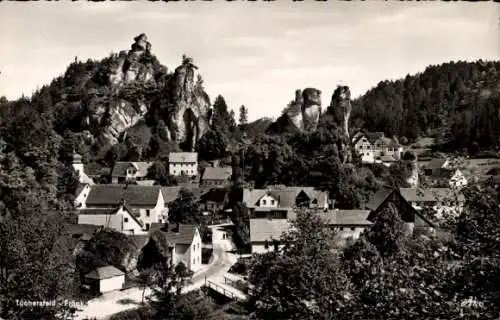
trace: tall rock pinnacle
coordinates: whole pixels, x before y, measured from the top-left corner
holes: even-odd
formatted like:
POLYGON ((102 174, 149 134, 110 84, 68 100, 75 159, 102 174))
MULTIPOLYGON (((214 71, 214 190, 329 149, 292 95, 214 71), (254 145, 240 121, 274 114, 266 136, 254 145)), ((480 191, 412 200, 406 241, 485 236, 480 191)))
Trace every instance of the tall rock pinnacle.
POLYGON ((339 150, 341 155, 341 159, 343 163, 350 163, 352 160, 352 154, 349 131, 349 120, 352 109, 350 98, 351 96, 350 91, 348 86, 338 86, 333 93, 330 105, 328 109, 328 112, 333 115, 335 121, 339 127, 341 134, 341 141, 339 146, 339 150))

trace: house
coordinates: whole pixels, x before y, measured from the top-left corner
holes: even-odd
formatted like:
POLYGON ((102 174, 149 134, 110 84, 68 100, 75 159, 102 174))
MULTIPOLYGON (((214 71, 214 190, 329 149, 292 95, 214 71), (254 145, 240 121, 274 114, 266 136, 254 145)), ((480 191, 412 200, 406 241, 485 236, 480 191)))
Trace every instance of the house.
POLYGON ((122 162, 118 161, 120 162, 116 162, 111 173, 112 183, 116 184, 120 183, 124 183, 128 181, 140 181, 145 179, 147 175, 149 169, 153 164, 153 162, 122 162))
POLYGON ((382 156, 392 156, 396 161, 400 159, 403 149, 396 139, 386 138, 383 132, 371 132, 364 130, 360 130, 353 135, 352 141, 354 148, 361 156, 362 162, 367 163, 373 163, 382 156))
POLYGON ((462 188, 468 184, 468 180, 460 169, 446 169, 442 168, 444 169, 439 169, 434 171, 431 177, 436 183, 441 184, 447 185, 451 188, 462 188))
POLYGON ((128 209, 125 203, 123 202, 116 208, 89 208, 78 210, 78 224, 101 226, 105 228, 109 228, 125 234, 142 234, 144 228, 143 224, 132 210, 128 209))
POLYGON ((315 189, 311 187, 296 187, 274 186, 267 189, 251 189, 247 188, 243 189, 242 203, 245 203, 250 212, 250 218, 293 219, 295 214, 293 209, 296 207, 304 207, 312 209, 318 209, 328 210, 330 203, 327 193, 315 189))
POLYGON ((361 234, 365 229, 373 224, 374 222, 367 220, 371 210, 343 210, 335 209, 324 212, 320 212, 318 213, 320 217, 327 226, 335 230, 340 240, 340 245, 343 245, 349 242, 351 242, 359 238, 361 234))
POLYGON ((147 246, 151 246, 155 245, 158 249, 163 257, 169 259, 170 263, 177 266, 182 261, 190 271, 196 272, 202 265, 202 243, 199 229, 193 225, 176 224, 172 226, 170 223, 165 225, 155 225, 154 229, 150 232, 150 242, 147 246))
POLYGON ((384 210, 389 209, 393 206, 396 208, 402 219, 405 224, 406 231, 409 233, 413 233, 414 229, 427 230, 431 232, 435 232, 435 225, 430 220, 425 217, 408 202, 402 195, 398 189, 394 188, 388 188, 384 187, 379 190, 369 201, 366 205, 366 209, 371 211, 367 218, 368 221, 374 222, 378 214, 384 210))
POLYGON ((433 159, 428 162, 423 168, 424 174, 427 176, 431 176, 433 175, 435 171, 442 169, 449 169, 449 161, 448 159, 440 158, 436 158, 438 159, 433 159))
POLYGON ((124 200, 127 207, 132 213, 136 217, 142 222, 145 230, 149 230, 152 223, 161 223, 167 221, 168 215, 168 209, 165 205, 160 186, 118 185, 120 184, 109 184, 105 185, 94 185, 91 189, 84 206, 81 208, 102 208, 113 209, 124 200))
POLYGON ((232 167, 207 167, 204 171, 201 181, 201 186, 206 187, 224 187, 229 185, 232 174, 232 167))
POLYGON ((198 162, 197 158, 198 156, 196 152, 173 152, 169 154, 169 174, 175 176, 196 176, 198 173, 198 162))
POLYGON ((250 237, 251 247, 252 253, 262 253, 274 250, 281 247, 280 240, 282 234, 292 229, 292 225, 289 220, 285 219, 268 219, 250 219, 250 237))
POLYGON ((221 212, 225 207, 225 206, 229 200, 229 190, 224 188, 213 188, 202 194, 199 201, 200 209, 204 212, 210 214, 216 214, 221 212))
POLYGON ((82 156, 76 153, 74 153, 72 159, 72 165, 73 169, 77 172, 78 176, 78 179, 80 183, 92 185, 94 184, 94 181, 86 174, 84 169, 84 165, 82 161, 82 156))
POLYGON ((451 188, 428 188, 424 189, 410 188, 400 188, 399 190, 402 196, 417 210, 421 210, 425 208, 431 208, 435 211, 437 219, 438 218, 442 217, 443 213, 448 213, 458 215, 463 209, 465 198, 463 194, 459 192, 455 193, 451 188))
POLYGON ((75 197, 74 204, 76 208, 81 208, 79 207, 85 206, 84 205, 89 194, 91 189, 90 184, 84 184, 80 183, 75 193, 75 197))
POLYGON ((114 267, 114 266, 109 265, 104 267, 98 268, 85 275, 85 281, 91 288, 92 292, 97 293, 104 293, 108 292, 122 289, 125 282, 125 273, 114 267))

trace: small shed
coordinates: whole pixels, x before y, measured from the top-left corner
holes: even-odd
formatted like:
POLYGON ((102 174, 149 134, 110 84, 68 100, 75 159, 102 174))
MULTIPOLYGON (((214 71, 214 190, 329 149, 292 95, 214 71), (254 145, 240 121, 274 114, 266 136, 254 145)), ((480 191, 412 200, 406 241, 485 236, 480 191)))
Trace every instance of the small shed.
POLYGON ((109 265, 104 267, 98 268, 95 269, 86 275, 85 276, 86 281, 90 286, 92 291, 96 293, 103 293, 122 289, 125 282, 125 273, 113 266, 109 265))

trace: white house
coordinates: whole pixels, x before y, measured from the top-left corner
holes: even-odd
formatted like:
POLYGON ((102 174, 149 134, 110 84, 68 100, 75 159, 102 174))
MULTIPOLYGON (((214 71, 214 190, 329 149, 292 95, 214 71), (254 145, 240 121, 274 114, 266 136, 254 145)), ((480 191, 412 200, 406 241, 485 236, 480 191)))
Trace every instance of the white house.
POLYGON ((167 255, 173 265, 178 265, 181 261, 185 264, 187 268, 194 272, 200 269, 202 265, 202 242, 199 230, 196 226, 192 225, 175 224, 165 225, 165 229, 157 229, 151 232, 151 241, 158 241, 157 245, 163 249, 165 255, 167 255))
POLYGON ((84 169, 84 165, 82 161, 82 156, 76 153, 73 154, 72 165, 73 169, 77 172, 79 181, 80 183, 92 185, 94 184, 94 181, 86 174, 84 169))
POLYGON ((104 293, 108 292, 122 289, 125 282, 125 274, 118 269, 112 266, 106 266, 104 267, 98 268, 85 275, 85 280, 91 287, 95 293, 104 293))
POLYGON ((168 209, 165 205, 160 186, 119 185, 115 184, 109 184, 105 185, 94 185, 91 189, 85 204, 85 208, 116 208, 119 203, 125 202, 127 207, 132 213, 136 217, 143 223, 143 229, 147 231, 153 223, 162 223, 167 221, 168 215, 168 209))
POLYGON ((102 226, 126 234, 145 234, 143 224, 127 207, 123 202, 116 209, 102 208, 89 208, 78 210, 78 224, 102 226))
POLYGON ((367 163, 376 163, 378 158, 381 163, 385 164, 389 161, 380 160, 380 157, 390 157, 396 161, 400 159, 403 151, 402 147, 394 138, 392 139, 385 137, 383 132, 369 132, 365 130, 361 130, 356 133, 353 136, 352 142, 356 151, 361 155, 362 162, 367 163))
POLYGON ((153 164, 153 162, 116 162, 113 168, 111 175, 112 179, 112 183, 124 183, 127 181, 139 181, 143 180, 147 176, 148 170, 153 164))
POLYGON ((173 152, 169 154, 169 174, 175 176, 194 176, 198 174, 198 162, 197 158, 198 156, 196 152, 173 152))
POLYGON ((312 209, 320 209, 327 210, 330 204, 327 192, 320 191, 310 187, 297 187, 273 186, 266 189, 254 189, 244 188, 242 202, 245 203, 250 212, 250 216, 254 218, 269 218, 294 219, 293 207, 304 207, 312 209))
POLYGON ((252 253, 263 253, 274 250, 276 247, 281 248, 280 239, 283 233, 284 233, 292 229, 292 225, 288 219, 276 219, 258 218, 256 219, 250 219, 250 240, 252 253))

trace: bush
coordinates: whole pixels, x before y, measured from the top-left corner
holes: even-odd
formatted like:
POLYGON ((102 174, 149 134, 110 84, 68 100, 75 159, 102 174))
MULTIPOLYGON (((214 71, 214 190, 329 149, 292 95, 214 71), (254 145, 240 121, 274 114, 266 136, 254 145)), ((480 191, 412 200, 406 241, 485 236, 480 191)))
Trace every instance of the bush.
POLYGON ((146 307, 141 307, 137 309, 126 310, 115 314, 110 317, 109 320, 147 320, 152 319, 152 311, 150 308, 146 307))

